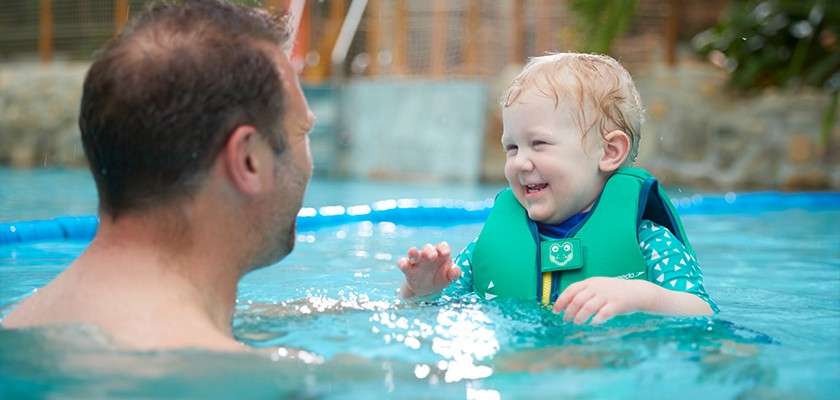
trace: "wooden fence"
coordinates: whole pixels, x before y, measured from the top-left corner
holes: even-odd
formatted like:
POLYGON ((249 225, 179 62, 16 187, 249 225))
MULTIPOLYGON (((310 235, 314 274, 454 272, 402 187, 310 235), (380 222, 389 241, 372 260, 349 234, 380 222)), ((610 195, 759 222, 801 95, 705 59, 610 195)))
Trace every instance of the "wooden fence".
MULTIPOLYGON (((306 81, 319 82, 337 74, 354 76, 399 75, 417 75, 435 78, 458 76, 488 76, 499 72, 506 65, 523 63, 527 57, 550 51, 574 50, 580 41, 579 24, 567 1, 543 0, 367 0, 362 21, 352 40, 345 62, 335 66, 329 60, 352 0, 306 0, 294 53, 306 81)), ((0 4, 0 59, 36 58, 45 63, 57 59, 89 59, 92 52, 125 26, 130 15, 140 11, 150 0, 24 0, 0 4)), ((683 0, 638 0, 635 18, 625 35, 617 40, 614 51, 626 64, 645 63, 664 60, 670 64, 677 63, 677 48, 682 26, 697 19, 699 14, 711 23, 725 4, 725 0, 715 0, 701 8, 683 0)), ((286 10, 290 0, 239 0, 274 10, 286 10)))

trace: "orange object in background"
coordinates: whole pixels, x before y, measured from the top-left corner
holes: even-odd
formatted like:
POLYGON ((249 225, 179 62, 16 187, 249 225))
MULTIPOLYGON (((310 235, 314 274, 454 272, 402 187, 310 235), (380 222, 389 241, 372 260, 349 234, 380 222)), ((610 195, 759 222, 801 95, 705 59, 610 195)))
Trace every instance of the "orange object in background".
POLYGON ((39 27, 38 48, 40 60, 43 63, 48 63, 52 61, 54 48, 53 37, 54 32, 53 21, 52 0, 41 0, 39 10, 39 27))
POLYGON ((129 13, 130 13, 128 0, 115 0, 114 9, 114 24, 115 26, 114 35, 118 34, 123 30, 127 23, 129 19, 129 13))
POLYGON ((308 49, 309 40, 310 8, 306 0, 284 0, 285 7, 283 8, 290 18, 288 20, 291 25, 293 38, 292 48, 288 55, 293 66, 298 73, 301 73, 305 66, 305 59, 308 49))
MULTIPOLYGON (((328 15, 325 22, 320 25, 316 31, 317 38, 317 42, 312 50, 317 54, 317 62, 304 68, 303 75, 303 80, 307 83, 315 84, 320 83, 327 79, 331 73, 331 64, 330 57, 341 28, 342 23, 347 10, 347 4, 346 0, 331 0, 328 4, 328 15)), ((307 32, 309 32, 309 25, 311 22, 311 11, 312 5, 308 5, 309 11, 303 15, 302 26, 305 20, 307 24, 307 32)), ((305 58, 309 50, 307 49, 301 49, 305 58)))

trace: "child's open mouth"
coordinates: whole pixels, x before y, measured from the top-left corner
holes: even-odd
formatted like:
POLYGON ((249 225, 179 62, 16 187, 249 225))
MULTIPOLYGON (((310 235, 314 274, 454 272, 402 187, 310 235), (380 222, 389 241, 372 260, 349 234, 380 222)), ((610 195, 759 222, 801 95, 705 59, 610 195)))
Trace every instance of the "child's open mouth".
POLYGON ((547 187, 548 185, 547 183, 544 183, 540 184, 535 184, 525 185, 526 196, 528 194, 532 194, 537 193, 541 191, 547 187))

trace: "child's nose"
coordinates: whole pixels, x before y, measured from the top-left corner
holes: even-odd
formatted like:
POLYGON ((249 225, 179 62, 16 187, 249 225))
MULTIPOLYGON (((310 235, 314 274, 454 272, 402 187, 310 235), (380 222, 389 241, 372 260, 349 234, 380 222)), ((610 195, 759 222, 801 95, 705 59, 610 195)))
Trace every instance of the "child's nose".
POLYGON ((521 152, 516 155, 515 164, 518 169, 525 171, 531 171, 534 167, 532 162, 528 156, 526 152, 521 152))

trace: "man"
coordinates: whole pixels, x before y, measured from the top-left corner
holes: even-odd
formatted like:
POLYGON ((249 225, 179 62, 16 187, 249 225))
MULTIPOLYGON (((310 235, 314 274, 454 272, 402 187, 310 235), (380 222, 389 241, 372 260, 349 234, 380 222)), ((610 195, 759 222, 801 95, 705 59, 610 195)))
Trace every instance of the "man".
POLYGON ((100 226, 95 238, 82 255, 51 283, 26 300, 3 321, 6 328, 61 324, 89 324, 101 327, 119 345, 140 349, 194 347, 226 351, 244 348, 232 337, 231 324, 239 279, 251 270, 281 260, 295 245, 295 220, 312 168, 307 135, 314 120, 283 48, 288 37, 282 21, 263 11, 228 4, 220 0, 188 0, 178 5, 162 4, 149 9, 101 52, 86 76, 79 121, 84 147, 98 189, 100 226))

